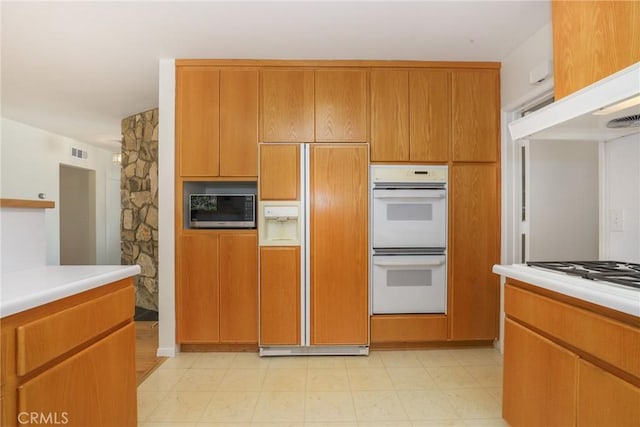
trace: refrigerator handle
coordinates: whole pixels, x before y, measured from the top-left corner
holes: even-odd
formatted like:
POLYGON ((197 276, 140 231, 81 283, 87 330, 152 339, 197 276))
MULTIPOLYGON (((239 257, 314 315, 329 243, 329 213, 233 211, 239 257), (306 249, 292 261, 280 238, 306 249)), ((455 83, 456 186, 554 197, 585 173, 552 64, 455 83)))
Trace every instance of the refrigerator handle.
POLYGON ((310 218, 311 214, 310 207, 310 148, 310 144, 304 144, 304 170, 304 189, 305 199, 304 203, 305 219, 305 237, 304 252, 305 256, 304 263, 305 278, 304 282, 305 306, 305 339, 304 344, 307 346, 311 345, 311 321, 310 317, 311 311, 310 303, 311 297, 311 274, 310 269, 311 255, 310 238, 311 234, 310 225, 310 218))

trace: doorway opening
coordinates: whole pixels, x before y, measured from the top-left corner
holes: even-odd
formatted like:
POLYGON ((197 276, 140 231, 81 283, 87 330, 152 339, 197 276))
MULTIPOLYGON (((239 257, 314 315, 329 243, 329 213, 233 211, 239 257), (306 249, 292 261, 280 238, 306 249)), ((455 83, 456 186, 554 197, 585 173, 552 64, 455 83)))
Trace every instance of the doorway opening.
POLYGON ((96 265, 96 194, 95 171, 77 167, 60 164, 59 173, 59 201, 60 211, 59 215, 60 235, 60 265, 96 265))

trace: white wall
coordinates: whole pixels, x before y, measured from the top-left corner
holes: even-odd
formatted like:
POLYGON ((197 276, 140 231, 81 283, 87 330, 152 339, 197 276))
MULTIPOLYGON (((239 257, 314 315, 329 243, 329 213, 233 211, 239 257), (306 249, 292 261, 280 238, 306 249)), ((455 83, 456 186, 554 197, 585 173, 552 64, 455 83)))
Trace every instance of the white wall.
POLYGON ((96 259, 98 264, 120 264, 119 253, 119 232, 120 204, 119 191, 115 199, 113 191, 107 192, 107 182, 117 179, 119 184, 119 165, 113 165, 111 152, 82 142, 58 135, 2 117, 2 137, 0 143, 0 170, 0 198, 38 199, 38 193, 46 193, 46 199, 56 202, 56 207, 46 211, 47 264, 59 264, 60 257, 59 252, 60 243, 59 228, 59 165, 64 164, 94 170, 96 182, 96 259), (71 147, 79 148, 88 153, 88 159, 79 159, 71 156, 71 147), (114 226, 107 226, 107 218, 112 222, 118 220, 118 235, 112 237, 114 226), (117 251, 107 246, 107 242, 118 242, 117 251))
POLYGON ((640 135, 633 135, 604 143, 605 156, 604 165, 605 172, 604 185, 605 198, 604 213, 605 217, 604 221, 604 258, 612 260, 640 263, 640 135), (612 231, 612 210, 618 210, 623 214, 622 231, 612 231))
POLYGON ((552 42, 552 31, 551 22, 548 25, 544 26, 502 60, 501 77, 501 101, 503 106, 515 103, 524 97, 531 97, 531 91, 535 89, 538 85, 531 85, 529 82, 529 72, 537 66, 546 62, 550 64, 551 74, 552 72, 553 51, 552 42))
POLYGON ((557 260, 598 260, 599 239, 598 235, 599 219, 599 199, 598 142, 568 141, 532 141, 529 148, 529 181, 529 260, 534 261, 557 260))

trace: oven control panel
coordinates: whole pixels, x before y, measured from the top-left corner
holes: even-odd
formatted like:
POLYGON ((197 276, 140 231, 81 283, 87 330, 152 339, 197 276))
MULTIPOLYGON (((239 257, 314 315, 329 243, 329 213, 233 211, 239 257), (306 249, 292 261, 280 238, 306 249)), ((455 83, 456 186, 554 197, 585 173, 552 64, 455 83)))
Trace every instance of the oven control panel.
POLYGON ((448 170, 447 166, 416 166, 376 165, 371 167, 371 175, 372 183, 446 183, 448 176, 448 170))

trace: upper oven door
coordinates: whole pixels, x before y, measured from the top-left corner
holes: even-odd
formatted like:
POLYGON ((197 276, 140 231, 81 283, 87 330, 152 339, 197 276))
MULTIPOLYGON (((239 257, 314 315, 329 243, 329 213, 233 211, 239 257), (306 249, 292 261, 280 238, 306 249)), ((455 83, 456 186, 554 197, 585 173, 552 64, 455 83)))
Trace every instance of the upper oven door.
POLYGON ((446 189, 381 189, 373 188, 373 228, 372 232, 374 248, 446 248, 446 189))

